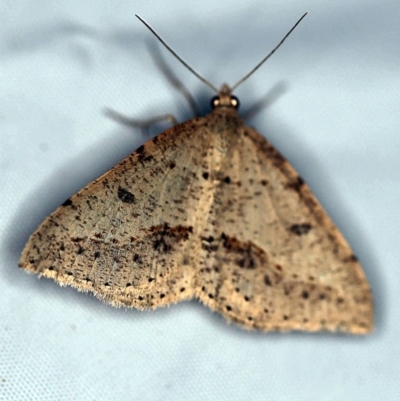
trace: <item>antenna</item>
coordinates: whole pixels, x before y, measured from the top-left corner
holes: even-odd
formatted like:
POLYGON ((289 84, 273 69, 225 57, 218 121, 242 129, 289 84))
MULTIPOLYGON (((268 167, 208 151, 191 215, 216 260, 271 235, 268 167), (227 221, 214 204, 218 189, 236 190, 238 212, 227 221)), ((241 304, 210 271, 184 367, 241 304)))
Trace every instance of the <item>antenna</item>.
MULTIPOLYGON (((135 16, 143 23, 170 52, 172 54, 190 71, 199 79, 217 93, 219 93, 218 88, 204 78, 185 62, 155 31, 152 27, 139 16, 136 14, 135 16)), ((283 43, 293 31, 299 24, 307 14, 307 11, 295 24, 288 32, 273 50, 265 57, 247 74, 241 79, 231 88, 231 92, 246 80, 272 56, 275 52, 283 43)))
POLYGON ((271 57, 275 52, 283 43, 293 31, 299 24, 307 14, 307 11, 295 24, 288 32, 273 50, 265 57, 247 74, 234 85, 232 86, 231 91, 232 91, 245 81, 247 79, 271 57))
POLYGON ((190 71, 198 78, 217 93, 220 91, 212 84, 207 80, 204 78, 191 67, 181 58, 180 58, 174 50, 156 33, 154 29, 152 29, 150 25, 144 21, 141 17, 136 14, 135 16, 154 34, 157 38, 174 56, 190 71))

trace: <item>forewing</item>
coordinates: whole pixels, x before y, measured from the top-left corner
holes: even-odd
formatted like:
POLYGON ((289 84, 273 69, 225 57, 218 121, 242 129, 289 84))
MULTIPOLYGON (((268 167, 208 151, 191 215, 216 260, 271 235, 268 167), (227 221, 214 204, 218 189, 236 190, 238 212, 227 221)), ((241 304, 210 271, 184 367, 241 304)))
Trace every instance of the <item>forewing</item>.
POLYGON ((196 290, 199 298, 213 309, 219 311, 228 319, 249 328, 265 330, 337 330, 355 333, 366 333, 372 329, 373 321, 372 294, 361 267, 348 245, 303 181, 285 159, 256 131, 243 126, 236 144, 231 147, 220 172, 220 181, 215 193, 215 200, 209 216, 207 234, 202 241, 202 256, 203 264, 197 279, 196 290))
POLYGON ((20 266, 31 272, 54 279, 61 285, 70 285, 82 291, 91 291, 98 297, 116 306, 133 306, 139 308, 151 308, 192 297, 193 257, 195 214, 200 183, 195 179, 197 159, 203 148, 209 146, 207 133, 202 127, 205 119, 195 119, 167 131, 145 144, 115 167, 93 182, 69 199, 44 221, 27 243, 20 260, 20 266))

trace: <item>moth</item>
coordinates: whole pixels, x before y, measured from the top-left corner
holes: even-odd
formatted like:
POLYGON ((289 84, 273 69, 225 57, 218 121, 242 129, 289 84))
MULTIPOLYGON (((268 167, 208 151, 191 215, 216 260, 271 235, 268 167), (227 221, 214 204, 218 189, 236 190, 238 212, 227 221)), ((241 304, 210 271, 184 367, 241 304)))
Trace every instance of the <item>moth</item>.
POLYGON ((43 222, 30 238, 23 251, 19 264, 25 270, 54 280, 62 286, 71 285, 80 291, 91 292, 97 297, 113 306, 152 309, 196 298, 228 320, 246 328, 267 331, 283 331, 294 330, 311 331, 326 330, 362 334, 370 332, 373 326, 372 294, 364 272, 348 244, 303 180, 284 157, 259 133, 245 124, 238 114, 238 101, 232 92, 272 55, 304 17, 303 16, 276 47, 248 74, 234 86, 223 85, 219 90, 194 71, 145 22, 141 20, 173 54, 199 78, 217 92, 211 113, 204 117, 197 117, 168 129, 139 148, 117 165, 67 200, 43 222))

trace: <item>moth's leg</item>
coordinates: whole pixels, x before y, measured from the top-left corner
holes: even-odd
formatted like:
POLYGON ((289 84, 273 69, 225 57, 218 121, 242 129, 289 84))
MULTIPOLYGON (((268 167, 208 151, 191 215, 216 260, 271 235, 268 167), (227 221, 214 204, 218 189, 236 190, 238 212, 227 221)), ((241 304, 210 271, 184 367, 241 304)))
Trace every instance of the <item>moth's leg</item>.
POLYGON ((110 118, 121 124, 125 125, 129 127, 137 128, 141 128, 142 130, 146 130, 151 126, 159 122, 163 121, 167 121, 173 126, 178 124, 177 120, 172 114, 167 114, 156 117, 146 120, 140 120, 128 117, 121 114, 111 109, 105 109, 104 113, 110 118))
MULTIPOLYGON (((139 128, 145 131, 150 127, 158 122, 167 121, 173 126, 178 125, 178 121, 172 114, 166 114, 145 120, 141 120, 125 116, 111 109, 107 108, 104 110, 106 116, 121 124, 125 125, 132 128, 139 128)), ((164 75, 168 80, 171 85, 181 93, 188 103, 196 117, 200 115, 195 101, 191 94, 168 66, 159 51, 153 48, 150 52, 153 57, 155 62, 164 75)))
MULTIPOLYGON (((160 51, 154 47, 151 47, 150 52, 156 64, 172 86, 181 93, 188 103, 195 116, 199 116, 200 113, 193 97, 183 84, 177 77, 167 64, 162 56, 160 51)), ((172 114, 167 114, 159 116, 146 120, 141 120, 128 117, 121 114, 107 107, 104 112, 106 116, 121 124, 125 125, 132 128, 139 128, 145 131, 150 127, 158 122, 167 121, 173 126, 178 125, 178 121, 172 114)))
POLYGON ((154 61, 163 74, 174 88, 181 93, 181 95, 185 98, 194 114, 195 117, 201 116, 196 103, 193 97, 187 89, 168 65, 165 61, 159 49, 154 46, 149 45, 150 49, 150 53, 153 57, 154 61))
POLYGON ((245 120, 249 119, 253 117, 265 108, 270 107, 282 94, 286 92, 288 86, 283 82, 279 82, 273 86, 264 97, 260 99, 255 103, 248 109, 242 113, 241 112, 241 117, 245 120))

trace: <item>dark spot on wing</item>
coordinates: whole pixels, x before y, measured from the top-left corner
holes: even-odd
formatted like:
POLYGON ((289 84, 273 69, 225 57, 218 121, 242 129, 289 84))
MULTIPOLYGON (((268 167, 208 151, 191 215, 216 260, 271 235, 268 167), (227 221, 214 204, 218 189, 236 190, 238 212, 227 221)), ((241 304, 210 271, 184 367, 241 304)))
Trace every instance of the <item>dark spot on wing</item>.
POLYGON ((290 231, 299 236, 306 234, 310 231, 312 227, 311 224, 305 223, 301 223, 303 224, 294 224, 291 226, 290 227, 290 231))
POLYGON ((144 162, 149 161, 153 159, 153 157, 151 154, 147 154, 144 146, 142 144, 136 151, 137 156, 138 154, 138 158, 139 162, 144 162))
POLYGON ((133 194, 125 189, 119 186, 118 189, 118 197, 122 202, 130 204, 135 202, 135 198, 133 194))
POLYGON ((82 242, 84 239, 85 238, 79 237, 71 237, 71 241, 74 242, 82 242))
POLYGON ((222 246, 225 248, 226 252, 234 255, 234 261, 239 268, 248 269, 254 269, 267 263, 267 256, 263 250, 251 242, 242 242, 235 238, 227 236, 224 232, 221 235, 222 246))
POLYGON ((265 285, 270 286, 272 286, 272 284, 271 280, 268 275, 264 275, 264 281, 265 285))
POLYGON ((213 252, 217 251, 219 245, 215 241, 214 237, 212 236, 208 236, 210 237, 201 237, 202 241, 202 249, 203 249, 209 252, 213 252))
POLYGON ((65 199, 65 202, 62 203, 62 206, 66 207, 67 206, 71 206, 73 203, 69 197, 66 201, 65 199))
POLYGON ((353 254, 348 257, 344 259, 344 262, 357 262, 358 260, 358 258, 353 254))
POLYGON ((140 254, 135 253, 133 257, 133 261, 137 263, 141 263, 142 262, 142 258, 138 255, 140 254))
POLYGON ((266 274, 264 276, 264 284, 267 286, 273 287, 278 285, 282 282, 283 278, 283 275, 274 271, 270 272, 272 273, 266 274))
POLYGON ((305 183, 303 179, 299 176, 294 180, 294 181, 288 184, 287 183, 287 188, 289 188, 294 190, 297 192, 299 192, 302 187, 305 183))
POLYGON ((189 226, 184 226, 180 225, 172 227, 167 223, 157 226, 153 226, 148 229, 148 236, 150 240, 153 244, 154 249, 161 253, 168 253, 180 242, 188 240, 189 236, 193 231, 193 227, 189 226))

